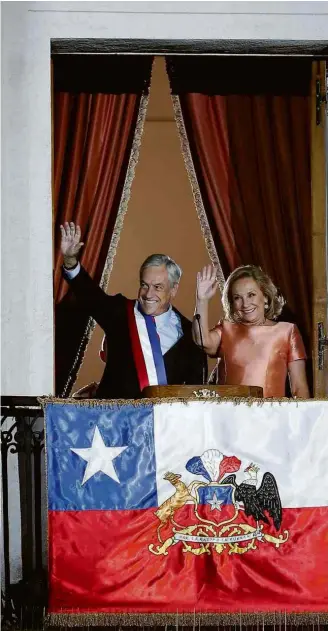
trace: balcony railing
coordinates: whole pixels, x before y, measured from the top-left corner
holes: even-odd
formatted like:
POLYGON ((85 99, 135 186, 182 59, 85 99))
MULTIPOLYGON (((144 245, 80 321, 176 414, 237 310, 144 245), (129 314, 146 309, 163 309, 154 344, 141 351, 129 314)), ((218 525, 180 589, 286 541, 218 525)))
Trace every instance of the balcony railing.
POLYGON ((46 549, 46 536, 45 531, 46 515, 44 459, 44 440, 43 411, 36 397, 3 396, 1 402, 2 509, 3 531, 2 621, 8 625, 18 623, 24 626, 37 625, 46 604, 46 574, 45 567, 46 549), (15 568, 12 566, 15 559, 15 568))

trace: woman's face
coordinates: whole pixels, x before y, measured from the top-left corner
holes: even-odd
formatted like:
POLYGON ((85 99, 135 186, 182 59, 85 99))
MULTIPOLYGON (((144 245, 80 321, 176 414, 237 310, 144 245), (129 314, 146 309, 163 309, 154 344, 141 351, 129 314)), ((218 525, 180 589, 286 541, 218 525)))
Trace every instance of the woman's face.
POLYGON ((232 305, 233 313, 245 324, 262 324, 265 319, 265 305, 266 301, 265 297, 256 281, 252 278, 245 277, 239 279, 233 283, 231 295, 232 295, 232 305))

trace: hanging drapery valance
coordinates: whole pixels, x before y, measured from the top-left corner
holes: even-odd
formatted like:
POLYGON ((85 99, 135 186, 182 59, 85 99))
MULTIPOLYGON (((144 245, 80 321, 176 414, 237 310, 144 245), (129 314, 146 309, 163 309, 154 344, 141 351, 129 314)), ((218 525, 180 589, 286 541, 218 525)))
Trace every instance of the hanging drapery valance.
POLYGON ((54 84, 53 107, 54 131, 54 217, 55 251, 54 287, 56 307, 56 390, 58 394, 68 395, 74 382, 94 325, 88 314, 82 313, 61 274, 60 240, 59 226, 66 221, 73 221, 81 226, 83 239, 86 244, 82 250, 81 261, 90 275, 104 290, 107 286, 127 207, 146 114, 152 62, 152 57, 124 56, 87 56, 75 57, 67 55, 54 58, 53 66, 54 84))
POLYGON ((288 302, 281 319, 295 321, 301 330, 310 356, 311 343, 312 257, 309 233, 311 222, 310 119, 311 60, 303 59, 261 59, 206 57, 167 57, 167 66, 175 108, 177 124, 191 181, 199 187, 199 195, 208 227, 205 231, 207 238, 212 240, 225 278, 237 266, 250 263, 260 265, 273 279, 288 302))

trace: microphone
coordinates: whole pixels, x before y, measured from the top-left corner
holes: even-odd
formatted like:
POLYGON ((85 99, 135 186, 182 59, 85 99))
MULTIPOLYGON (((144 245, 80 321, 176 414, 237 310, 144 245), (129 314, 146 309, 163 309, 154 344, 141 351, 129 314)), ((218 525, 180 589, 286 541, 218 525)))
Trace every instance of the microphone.
POLYGON ((201 349, 203 353, 203 385, 206 385, 208 380, 208 369, 207 356, 204 349, 203 339, 201 326, 200 322, 201 318, 200 314, 196 313, 195 316, 196 321, 197 319, 200 337, 201 349))

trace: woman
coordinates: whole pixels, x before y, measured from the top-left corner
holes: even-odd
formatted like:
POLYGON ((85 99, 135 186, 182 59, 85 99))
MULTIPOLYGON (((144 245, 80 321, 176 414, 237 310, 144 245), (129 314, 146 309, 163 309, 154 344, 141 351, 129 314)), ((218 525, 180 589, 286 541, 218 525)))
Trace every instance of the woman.
POLYGON ((296 325, 286 322, 276 322, 284 304, 284 299, 278 295, 277 289, 269 277, 258 267, 252 265, 242 266, 233 271, 225 283, 222 300, 226 318, 209 331, 208 320, 208 302, 214 295, 218 287, 215 269, 209 265, 197 274, 196 313, 200 315, 199 321, 193 320, 193 338, 197 345, 201 346, 199 323, 201 327, 204 349, 208 355, 219 357, 219 382, 234 385, 262 386, 264 397, 284 397, 286 378, 288 373, 293 397, 309 398, 305 367, 306 353, 300 333, 296 325))

